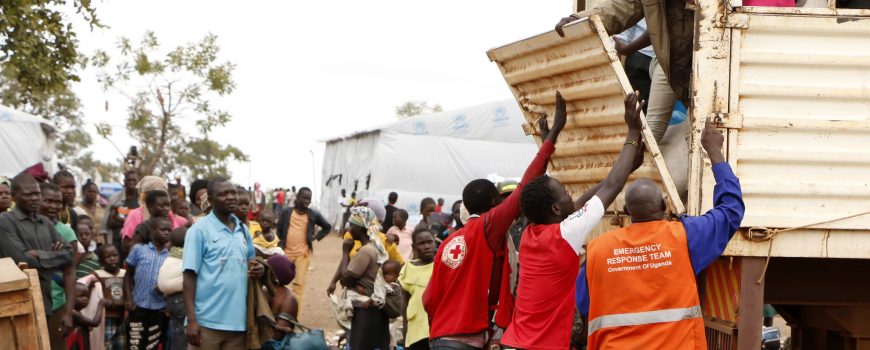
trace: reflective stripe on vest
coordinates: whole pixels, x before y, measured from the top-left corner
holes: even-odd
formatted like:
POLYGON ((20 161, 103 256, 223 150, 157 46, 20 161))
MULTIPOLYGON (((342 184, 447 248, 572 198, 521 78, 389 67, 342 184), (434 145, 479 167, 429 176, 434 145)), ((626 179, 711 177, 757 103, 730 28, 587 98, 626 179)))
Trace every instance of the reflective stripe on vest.
POLYGON ((702 311, 700 306, 692 306, 694 307, 659 310, 654 311, 605 315, 595 318, 589 322, 588 331, 590 335, 601 328, 630 326, 634 326, 658 323, 673 322, 689 319, 699 318, 702 317, 702 311))

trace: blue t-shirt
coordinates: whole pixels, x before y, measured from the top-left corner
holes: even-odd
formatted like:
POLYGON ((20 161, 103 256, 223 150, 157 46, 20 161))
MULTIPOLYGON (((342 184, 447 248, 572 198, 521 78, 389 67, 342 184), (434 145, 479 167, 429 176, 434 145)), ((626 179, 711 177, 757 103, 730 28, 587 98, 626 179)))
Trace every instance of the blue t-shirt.
MULTIPOLYGON (((727 162, 720 162, 712 166, 713 173, 717 182, 714 188, 714 208, 703 215, 694 217, 684 216, 680 218, 685 228, 690 259, 695 275, 702 271, 723 253, 728 243, 739 228, 745 210, 740 183, 727 162)), ((576 282, 576 306, 582 315, 588 315, 590 303, 586 277, 586 268, 584 262, 576 282)))
POLYGON ((138 244, 133 247, 126 261, 127 265, 135 269, 134 278, 133 301, 136 306, 146 309, 153 310, 163 310, 166 306, 165 298, 162 293, 157 290, 157 277, 160 268, 168 256, 169 250, 165 248, 158 251, 152 242, 145 244, 138 244))
POLYGON ((212 213, 196 223, 187 231, 183 254, 183 270, 197 273, 197 282, 195 298, 195 307, 196 319, 201 326, 218 330, 231 331, 246 331, 246 310, 248 271, 248 261, 255 258, 255 254, 251 239, 246 229, 235 216, 230 216, 235 224, 233 232, 217 218, 216 214, 212 213))

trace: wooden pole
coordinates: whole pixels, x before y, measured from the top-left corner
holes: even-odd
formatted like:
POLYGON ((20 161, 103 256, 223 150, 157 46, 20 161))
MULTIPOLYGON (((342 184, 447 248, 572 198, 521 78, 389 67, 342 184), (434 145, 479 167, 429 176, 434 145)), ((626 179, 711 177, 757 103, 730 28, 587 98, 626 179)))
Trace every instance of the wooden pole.
POLYGON ((764 268, 765 258, 757 257, 741 257, 741 279, 738 306, 737 324, 738 332, 737 350, 756 350, 761 348, 761 342, 763 315, 764 293, 764 281, 757 283, 758 279, 764 268))

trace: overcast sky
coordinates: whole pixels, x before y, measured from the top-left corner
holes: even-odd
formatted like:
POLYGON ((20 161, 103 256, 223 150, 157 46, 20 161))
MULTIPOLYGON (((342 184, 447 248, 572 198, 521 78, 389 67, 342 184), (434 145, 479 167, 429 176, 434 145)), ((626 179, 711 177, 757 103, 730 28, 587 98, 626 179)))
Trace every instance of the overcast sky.
MULTIPOLYGON (((319 182, 323 144, 318 141, 395 120, 395 107, 408 100, 423 100, 441 104, 447 110, 513 97, 495 65, 488 60, 485 53, 489 49, 550 30, 559 19, 572 11, 571 2, 567 0, 522 1, 512 0, 373 1, 164 1, 104 0, 95 2, 100 20, 110 28, 91 31, 85 27, 78 30, 81 51, 88 54, 99 48, 113 49, 119 36, 128 36, 137 43, 146 30, 153 30, 164 47, 173 47, 198 40, 209 32, 217 35, 222 59, 235 63, 236 92, 214 103, 232 114, 232 122, 212 134, 210 138, 237 146, 250 156, 251 162, 231 165, 233 180, 244 185, 257 180, 267 187, 312 185, 312 149, 315 154, 315 170, 319 182)), ((115 126, 114 142, 122 149, 128 149, 133 142, 124 129, 127 101, 122 97, 104 93, 93 78, 94 72, 86 71, 74 89, 83 102, 87 123, 108 122, 115 126)), ((106 141, 96 140, 95 151, 102 160, 116 160, 120 155, 106 141)))

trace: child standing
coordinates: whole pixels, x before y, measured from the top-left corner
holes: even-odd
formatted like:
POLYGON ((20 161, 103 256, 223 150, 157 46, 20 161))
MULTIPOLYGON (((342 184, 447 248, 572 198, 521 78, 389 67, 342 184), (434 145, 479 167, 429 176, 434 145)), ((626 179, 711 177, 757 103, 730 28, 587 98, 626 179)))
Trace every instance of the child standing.
POLYGON ((409 215, 407 211, 403 209, 398 209, 393 212, 393 219, 392 217, 393 226, 388 229, 387 236, 393 234, 399 237, 398 248, 399 252, 405 261, 409 261, 413 258, 412 239, 412 230, 406 225, 409 215))
POLYGON ((89 216, 85 215, 78 216, 77 224, 75 231, 77 239, 75 259, 76 265, 76 279, 80 279, 89 275, 100 268, 100 264, 99 259, 95 253, 97 247, 94 238, 94 222, 89 216))
MULTIPOLYGON (((91 296, 91 291, 89 287, 81 283, 76 283, 75 290, 75 304, 72 312, 74 325, 74 330, 67 338, 67 349, 72 350, 81 350, 92 349, 88 335, 92 327, 98 327, 101 323, 103 316, 104 302, 102 299, 98 301, 99 304, 93 317, 87 317, 83 312, 90 302, 91 296)), ((95 349, 98 344, 93 344, 95 349)))
POLYGON ((124 285, 126 270, 119 267, 119 260, 120 258, 118 250, 114 245, 103 245, 97 251, 97 255, 103 268, 92 273, 101 283, 103 290, 105 310, 105 350, 121 350, 126 348, 126 335, 123 329, 124 310, 124 306, 128 296, 125 292, 124 285))
POLYGON ((169 349, 176 350, 182 350, 187 348, 187 342, 185 334, 185 324, 186 312, 183 294, 183 248, 187 229, 183 227, 172 230, 170 238, 172 246, 169 253, 169 256, 159 269, 157 287, 166 297, 167 310, 170 318, 169 323, 169 349))
POLYGON ((130 312, 128 327, 128 341, 131 348, 135 346, 141 349, 152 349, 163 344, 166 337, 167 320, 164 310, 166 306, 165 297, 157 290, 157 280, 159 269, 169 255, 168 245, 172 223, 166 217, 155 217, 148 220, 146 224, 150 234, 150 242, 137 244, 133 246, 126 261, 129 272, 125 279, 125 291, 132 296, 132 300, 127 300, 127 308, 130 312))
POLYGON ((435 238, 433 233, 427 230, 416 230, 413 235, 413 246, 417 259, 405 264, 398 278, 404 291, 404 308, 403 317, 405 323, 403 327, 405 348, 411 350, 429 350, 429 328, 428 317, 422 303, 422 295, 427 286, 432 274, 435 249, 435 238))

